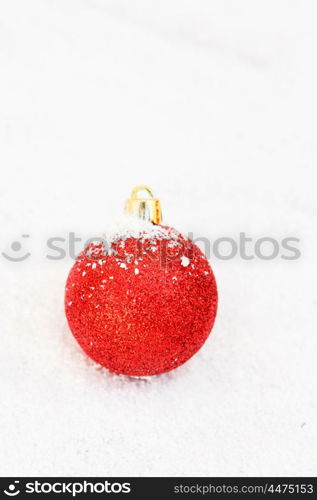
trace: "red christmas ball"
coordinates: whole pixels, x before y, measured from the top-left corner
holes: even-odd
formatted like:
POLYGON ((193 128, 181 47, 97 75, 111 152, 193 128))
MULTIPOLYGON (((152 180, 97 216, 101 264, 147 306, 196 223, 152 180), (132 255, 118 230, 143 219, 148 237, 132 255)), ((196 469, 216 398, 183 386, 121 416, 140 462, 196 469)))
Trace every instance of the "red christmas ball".
POLYGON ((169 371, 183 364, 199 350, 206 340, 214 323, 217 307, 217 290, 214 275, 205 256, 197 246, 174 229, 142 222, 142 228, 117 234, 107 241, 91 244, 81 253, 70 272, 66 285, 65 306, 68 322, 74 337, 90 358, 113 372, 131 376, 149 376, 169 371))

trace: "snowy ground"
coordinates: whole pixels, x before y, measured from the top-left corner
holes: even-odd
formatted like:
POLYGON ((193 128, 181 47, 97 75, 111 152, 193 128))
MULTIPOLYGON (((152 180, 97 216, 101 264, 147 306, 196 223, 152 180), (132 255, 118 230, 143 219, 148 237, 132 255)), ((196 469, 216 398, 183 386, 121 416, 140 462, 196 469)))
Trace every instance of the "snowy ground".
POLYGON ((0 0, 0 219, 1 227, 0 250, 14 256, 21 255, 9 245, 17 239, 32 253, 24 262, 14 263, 0 255, 1 371, 1 475, 315 475, 317 446, 316 365, 317 340, 316 239, 317 203, 316 199, 317 125, 316 23, 317 9, 315 0, 241 0, 134 0, 0 0), (180 230, 213 239, 223 236, 236 237, 242 230, 254 238, 295 236, 300 238, 301 259, 290 261, 277 258, 273 261, 235 259, 228 261, 211 258, 219 286, 219 314, 211 337, 200 353, 178 371, 145 382, 117 377, 95 366, 82 354, 69 333, 63 310, 63 289, 71 259, 56 261, 46 259, 45 240, 51 236, 65 236, 70 230, 89 235, 101 233, 116 214, 120 213, 131 188, 140 182, 151 185, 163 203, 164 220, 180 230))

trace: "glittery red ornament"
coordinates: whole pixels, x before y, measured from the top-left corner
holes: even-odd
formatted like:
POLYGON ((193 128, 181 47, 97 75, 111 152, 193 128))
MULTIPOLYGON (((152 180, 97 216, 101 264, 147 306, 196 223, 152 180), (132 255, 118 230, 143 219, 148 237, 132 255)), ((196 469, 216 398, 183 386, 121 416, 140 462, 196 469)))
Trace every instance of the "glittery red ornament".
POLYGON ((199 350, 206 340, 214 323, 217 307, 217 291, 215 279, 206 257, 196 245, 173 229, 143 222, 137 230, 118 232, 108 242, 92 244, 80 255, 70 272, 66 286, 65 305, 68 322, 73 335, 86 353, 98 363, 116 373, 134 376, 149 376, 169 371, 184 363, 199 350))

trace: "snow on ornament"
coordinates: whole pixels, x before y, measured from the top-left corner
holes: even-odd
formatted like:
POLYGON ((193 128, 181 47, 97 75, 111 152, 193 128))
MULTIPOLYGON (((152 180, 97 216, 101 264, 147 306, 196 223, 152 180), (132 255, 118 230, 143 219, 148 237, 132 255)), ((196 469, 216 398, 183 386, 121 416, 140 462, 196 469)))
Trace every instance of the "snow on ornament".
POLYGON ((200 249, 190 240, 171 227, 161 225, 161 212, 159 200, 154 198, 150 189, 144 186, 139 186, 132 190, 131 197, 126 204, 126 215, 107 230, 102 241, 90 244, 79 256, 69 274, 66 285, 65 302, 65 311, 70 328, 76 340, 89 357, 112 372, 132 376, 150 376, 170 371, 186 362, 200 349, 208 337, 214 322, 217 309, 217 291, 216 282, 208 261, 200 249), (140 192, 145 190, 150 197, 139 197, 140 192))

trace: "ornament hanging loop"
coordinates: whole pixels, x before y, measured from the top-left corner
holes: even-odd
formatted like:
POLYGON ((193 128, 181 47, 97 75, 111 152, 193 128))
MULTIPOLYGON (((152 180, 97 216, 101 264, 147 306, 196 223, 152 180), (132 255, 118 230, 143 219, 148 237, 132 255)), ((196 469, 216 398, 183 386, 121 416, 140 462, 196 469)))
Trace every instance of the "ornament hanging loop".
POLYGON ((152 190, 147 186, 143 185, 139 185, 132 189, 130 197, 126 202, 125 207, 125 213, 139 218, 143 220, 151 222, 155 224, 160 224, 162 220, 162 214, 161 210, 160 201, 154 197, 152 190), (139 194, 146 191, 149 196, 145 197, 139 194))

